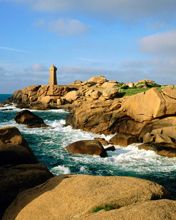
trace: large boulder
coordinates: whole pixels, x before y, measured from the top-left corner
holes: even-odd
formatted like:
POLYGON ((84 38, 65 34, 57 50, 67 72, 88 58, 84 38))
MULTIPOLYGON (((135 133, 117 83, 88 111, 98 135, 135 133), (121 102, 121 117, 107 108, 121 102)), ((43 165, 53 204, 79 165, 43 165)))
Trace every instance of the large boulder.
POLYGON ((106 82, 101 85, 102 88, 109 89, 117 88, 118 84, 119 83, 112 81, 108 81, 110 82, 106 82))
POLYGON ((2 220, 11 220, 15 219, 20 220, 40 220, 51 219, 55 220, 60 219, 64 220, 71 219, 84 219, 91 215, 95 215, 97 210, 101 210, 104 207, 108 207, 111 209, 120 210, 120 208, 143 203, 152 200, 159 199, 165 196, 165 191, 163 187, 153 182, 141 179, 128 177, 123 177, 111 176, 107 177, 99 176, 73 175, 66 178, 56 177, 50 179, 47 183, 19 194, 15 200, 7 210, 2 220))
POLYGON ((3 127, 1 128, 0 129, 0 144, 5 144, 20 145, 27 146, 27 142, 26 141, 21 134, 19 130, 15 127, 3 127))
POLYGON ((140 93, 129 97, 124 100, 123 104, 122 104, 127 113, 127 115, 134 119, 136 121, 142 122, 145 121, 149 121, 155 118, 163 116, 165 113, 165 103, 160 92, 155 88, 153 88, 143 93, 140 93))
POLYGON ((41 118, 35 114, 31 112, 28 110, 24 110, 22 111, 17 113, 16 118, 15 116, 15 121, 20 124, 24 124, 31 128, 40 127, 47 127, 47 126, 44 122, 42 118, 41 118))
POLYGON ((79 97, 79 95, 78 91, 71 91, 67 93, 63 98, 65 101, 66 99, 66 102, 72 103, 74 101, 79 97))
POLYGON ((84 140, 80 141, 77 141, 67 146, 66 149, 67 151, 73 154, 85 154, 94 155, 98 155, 102 157, 106 157, 107 155, 106 150, 105 150, 100 142, 95 140, 84 140))
POLYGON ((22 136, 19 130, 15 127, 2 127, 4 128, 0 128, 0 166, 9 165, 16 165, 24 163, 25 164, 33 163, 37 163, 37 161, 33 153, 29 147, 26 141, 22 136))
POLYGON ((118 93, 119 93, 117 88, 107 88, 102 91, 102 95, 105 99, 109 100, 110 99, 115 99, 113 98, 117 97, 118 93))
POLYGON ((132 118, 136 121, 142 122, 145 121, 150 121, 156 118, 162 117, 165 116, 175 115, 176 113, 176 107, 175 109, 176 103, 176 97, 175 95, 176 91, 176 87, 171 87, 173 88, 167 88, 160 92, 157 88, 153 88, 143 93, 141 93, 125 98, 123 104, 122 102, 123 109, 125 109, 128 116, 132 118))
POLYGON ((90 78, 87 82, 92 82, 98 84, 102 84, 108 81, 107 80, 104 76, 99 75, 101 76, 94 76, 90 78))

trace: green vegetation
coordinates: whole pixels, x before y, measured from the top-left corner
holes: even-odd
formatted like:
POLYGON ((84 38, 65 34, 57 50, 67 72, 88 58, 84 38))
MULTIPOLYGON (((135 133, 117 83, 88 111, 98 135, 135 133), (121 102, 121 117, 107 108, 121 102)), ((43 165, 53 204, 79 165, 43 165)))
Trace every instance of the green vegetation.
POLYGON ((106 205, 100 206, 98 206, 94 208, 93 209, 92 211, 93 213, 98 212, 102 210, 109 211, 117 208, 113 205, 109 204, 106 205))
POLYGON ((150 89, 151 88, 130 88, 126 89, 120 89, 120 93, 124 94, 122 95, 125 96, 129 96, 144 92, 150 89))
MULTIPOLYGON (((125 96, 129 96, 144 92, 145 92, 150 89, 152 88, 149 87, 147 88, 130 88, 124 89, 126 88, 120 88, 120 93, 122 97, 125 96)), ((160 87, 153 87, 155 88, 160 91, 160 90, 164 88, 166 86, 162 86, 160 87)))

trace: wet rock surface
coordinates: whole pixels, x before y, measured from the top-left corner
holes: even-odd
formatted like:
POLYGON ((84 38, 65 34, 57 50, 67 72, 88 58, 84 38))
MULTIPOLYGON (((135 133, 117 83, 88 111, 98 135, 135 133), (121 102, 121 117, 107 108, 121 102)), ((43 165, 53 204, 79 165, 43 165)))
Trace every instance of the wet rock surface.
POLYGON ((32 112, 28 110, 24 110, 22 111, 17 113, 16 118, 15 116, 15 121, 19 124, 23 124, 27 125, 27 127, 31 128, 42 127, 46 127, 48 126, 44 123, 43 119, 38 116, 32 112))

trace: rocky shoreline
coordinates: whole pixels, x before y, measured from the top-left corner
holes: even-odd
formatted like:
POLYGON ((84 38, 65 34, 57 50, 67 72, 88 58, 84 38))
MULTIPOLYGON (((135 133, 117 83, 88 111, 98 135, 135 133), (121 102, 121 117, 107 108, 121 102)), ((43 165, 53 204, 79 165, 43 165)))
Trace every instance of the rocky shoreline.
POLYGON ((176 87, 172 86, 161 87, 153 81, 147 80, 140 81, 132 84, 136 88, 143 88, 147 91, 130 96, 126 96, 122 97, 121 89, 132 85, 122 84, 115 81, 108 81, 104 76, 96 76, 84 82, 76 81, 71 84, 63 86, 56 85, 50 86, 45 86, 41 85, 37 86, 30 86, 15 92, 9 102, 14 103, 20 108, 39 109, 45 109, 58 108, 68 110, 70 114, 66 122, 74 128, 101 134, 115 134, 114 138, 111 139, 110 144, 125 146, 134 143, 142 143, 139 148, 152 150, 160 155, 170 157, 176 157, 176 87))
MULTIPOLYGON (((83 219, 94 219, 155 220, 175 220, 176 206, 175 200, 170 200, 166 189, 162 186, 154 182, 132 177, 106 177, 82 175, 61 175, 55 178, 45 166, 41 165, 36 158, 25 140, 18 129, 14 127, 0 128, 0 167, 1 171, 0 194, 0 216, 3 220, 54 219, 52 220, 83 219)), ((31 86, 19 91, 15 92, 13 96, 7 103, 15 103, 18 107, 22 107, 34 109, 40 109, 61 108, 71 111, 66 124, 71 124, 74 128, 78 128, 96 133, 107 134, 115 134, 108 142, 103 139, 80 141, 71 144, 65 148, 71 153, 98 155, 103 157, 107 156, 106 150, 114 150, 113 145, 108 149, 104 149, 103 146, 111 144, 115 145, 126 146, 132 143, 144 143, 138 148, 153 150, 157 153, 163 156, 176 157, 176 145, 175 141, 176 133, 176 88, 172 86, 166 87, 162 89, 154 88, 149 89, 145 92, 130 96, 121 97, 117 82, 107 80, 103 77, 95 77, 85 82, 78 81, 73 84, 66 86, 55 86, 51 88, 47 86, 31 86)), ((25 110, 17 114, 15 119, 17 123, 24 124, 29 128, 38 127, 47 127, 43 120, 27 110, 25 110)))
POLYGON ((71 219, 105 219, 144 220, 175 220, 176 205, 176 201, 168 199, 168 193, 164 187, 151 181, 132 177, 105 176, 77 175, 62 175, 55 177, 51 174, 45 166, 39 164, 29 147, 26 141, 16 127, 5 127, 0 129, 0 158, 1 164, 0 201, 1 205, 0 213, 2 220, 38 220, 51 219, 56 220, 60 219, 64 220, 71 219))

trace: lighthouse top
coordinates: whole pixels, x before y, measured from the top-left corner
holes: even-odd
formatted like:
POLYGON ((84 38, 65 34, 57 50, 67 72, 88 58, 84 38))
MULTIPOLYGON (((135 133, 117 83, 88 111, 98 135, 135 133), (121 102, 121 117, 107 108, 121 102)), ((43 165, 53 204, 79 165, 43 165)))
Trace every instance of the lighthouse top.
POLYGON ((55 67, 53 63, 50 67, 50 71, 58 70, 57 69, 56 65, 55 67))

